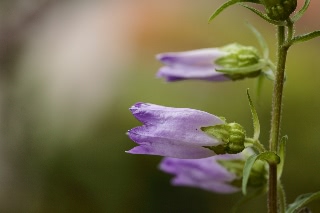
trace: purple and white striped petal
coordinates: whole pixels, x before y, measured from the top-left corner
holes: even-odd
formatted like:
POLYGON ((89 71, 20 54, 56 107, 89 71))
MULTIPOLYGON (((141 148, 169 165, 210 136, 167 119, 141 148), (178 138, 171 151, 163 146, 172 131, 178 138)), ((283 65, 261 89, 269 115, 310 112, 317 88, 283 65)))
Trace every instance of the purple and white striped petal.
POLYGON ((213 81, 226 81, 231 79, 221 73, 214 70, 218 67, 214 62, 217 59, 226 55, 227 53, 223 51, 218 48, 208 48, 206 49, 195 50, 189 51, 172 53, 163 53, 156 56, 157 59, 166 65, 158 70, 157 76, 164 78, 168 81, 174 81, 188 79, 197 79, 213 81))
POLYGON ((215 125, 225 123, 221 119, 211 114, 198 110, 183 108, 178 108, 166 107, 153 104, 143 103, 138 103, 133 106, 130 109, 132 113, 143 125, 132 129, 128 131, 128 136, 140 146, 138 146, 128 151, 128 153, 137 154, 146 154, 166 156, 181 158, 202 158, 211 156, 216 154, 214 152, 202 146, 215 146, 221 144, 221 141, 215 138, 209 136, 200 129, 202 127, 215 125))

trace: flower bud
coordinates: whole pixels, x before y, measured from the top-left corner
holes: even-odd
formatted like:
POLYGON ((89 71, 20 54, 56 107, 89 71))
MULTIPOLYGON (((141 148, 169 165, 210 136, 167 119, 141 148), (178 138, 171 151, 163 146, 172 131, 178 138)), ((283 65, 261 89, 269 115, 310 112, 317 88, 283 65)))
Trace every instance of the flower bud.
POLYGON ((229 134, 229 141, 227 144, 227 153, 233 154, 241 152, 243 149, 244 151, 245 132, 244 128, 239 124, 235 123, 231 123, 227 125, 231 126, 230 127, 229 134))
POLYGON ((276 21, 283 21, 289 18, 290 14, 296 9, 297 5, 297 0, 261 0, 261 1, 265 6, 266 12, 269 18, 276 21))
POLYGON ((204 146, 204 147, 212 150, 217 154, 234 154, 239 153, 244 150, 245 147, 244 144, 246 136, 246 133, 244 129, 240 124, 234 123, 229 123, 225 124, 224 124, 206 127, 202 127, 201 130, 210 135, 216 138, 221 140, 223 143, 217 146, 204 146))
POLYGON ((235 43, 224 46, 220 49, 225 52, 227 56, 220 57, 214 62, 218 65, 228 68, 233 68, 244 67, 258 63, 258 62, 260 58, 258 54, 258 50, 255 48, 251 46, 246 46, 239 44, 235 43))
POLYGON ((261 72, 261 70, 265 65, 262 58, 260 56, 257 49, 251 46, 245 46, 235 43, 224 46, 221 49, 221 51, 225 52, 225 55, 215 60, 214 62, 217 66, 217 71, 225 74, 233 80, 242 79, 246 77, 257 77, 261 72))

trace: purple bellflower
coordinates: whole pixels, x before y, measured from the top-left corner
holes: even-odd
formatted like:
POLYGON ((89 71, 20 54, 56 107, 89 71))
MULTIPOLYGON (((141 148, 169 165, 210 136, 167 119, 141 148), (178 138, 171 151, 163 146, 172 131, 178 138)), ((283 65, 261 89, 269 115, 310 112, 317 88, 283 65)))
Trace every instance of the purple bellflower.
POLYGON ((139 145, 128 151, 128 153, 135 154, 145 154, 179 158, 188 158, 193 159, 209 157, 218 154, 235 154, 240 152, 245 148, 244 143, 246 139, 245 131, 241 125, 236 123, 226 123, 224 119, 199 110, 184 108, 178 108, 166 107, 153 104, 143 103, 138 103, 130 108, 132 113, 143 125, 132 129, 128 131, 129 137, 139 145))
MULTIPOLYGON (((201 159, 181 159, 166 157, 163 159, 159 166, 160 170, 175 175, 171 181, 172 185, 177 186, 186 186, 199 188, 213 192, 226 194, 240 191, 242 179, 242 171, 246 160, 253 152, 251 149, 247 149, 242 152, 237 154, 232 154, 218 155, 201 159)), ((256 163, 249 178, 248 186, 257 188, 265 186, 267 178, 266 168, 262 161, 258 163, 256 163)))
POLYGON ((163 53, 156 56, 157 59, 167 66, 162 67, 157 74, 157 77, 165 78, 168 82, 187 79, 195 79, 217 81, 227 81, 232 79, 226 77, 223 73, 215 71, 216 65, 214 61, 222 56, 226 56, 226 53, 217 48, 209 48, 203 49, 181 52, 175 53, 163 53))
POLYGON ((215 155, 216 153, 210 149, 204 147, 210 147, 222 144, 223 142, 217 138, 210 136, 201 130, 201 127, 212 126, 226 123, 222 119, 218 117, 203 111, 185 108, 177 108, 167 107, 146 103, 137 103, 130 108, 132 113, 143 125, 132 129, 128 131, 128 136, 139 145, 126 152, 133 154, 140 154, 157 155, 178 158, 188 158, 192 159, 209 157, 215 155))
POLYGON ((180 159, 167 157, 162 160, 159 167, 163 172, 169 173, 175 176, 171 181, 172 185, 177 186, 186 186, 195 187, 214 192, 219 193, 224 193, 224 194, 237 192, 241 189, 237 186, 232 185, 232 182, 236 182, 242 179, 235 174, 230 172, 216 161, 221 158, 226 159, 240 159, 243 157, 239 154, 233 155, 228 154, 226 155, 219 155, 211 157, 200 159, 180 159))
POLYGON ((193 79, 213 81, 225 81, 242 79, 248 77, 256 77, 260 75, 262 70, 269 70, 267 61, 259 56, 258 51, 254 47, 241 45, 234 43, 218 48, 210 48, 180 52, 176 52, 162 53, 157 55, 156 58, 165 65, 158 70, 157 77, 163 78, 170 82, 175 81, 189 79, 193 79))

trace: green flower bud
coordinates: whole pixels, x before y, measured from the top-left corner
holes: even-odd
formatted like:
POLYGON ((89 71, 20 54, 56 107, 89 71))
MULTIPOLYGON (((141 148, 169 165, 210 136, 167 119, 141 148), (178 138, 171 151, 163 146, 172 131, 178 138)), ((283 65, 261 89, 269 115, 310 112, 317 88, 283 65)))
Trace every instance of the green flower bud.
POLYGON ((297 5, 297 0, 262 0, 260 1, 264 4, 266 11, 266 12, 269 18, 276 21, 283 21, 288 19, 292 12, 296 9, 297 5))
POLYGON ((241 152, 245 147, 244 145, 245 137, 245 131, 243 127, 239 124, 235 123, 231 123, 229 124, 228 124, 230 128, 229 133, 229 140, 227 148, 228 148, 227 153, 233 154, 241 152))
POLYGON ((227 55, 223 57, 218 58, 214 63, 218 65, 225 68, 233 68, 246 67, 252 65, 253 65, 259 62, 260 57, 257 49, 251 46, 245 46, 235 43, 224 46, 220 49, 225 52, 227 55))
POLYGON ((226 124, 218 125, 206 127, 202 127, 201 130, 210 135, 222 141, 223 143, 217 146, 205 146, 205 148, 208 148, 212 150, 217 154, 227 154, 225 153, 234 154, 239 153, 245 149, 244 143, 246 138, 246 133, 244 129, 240 124, 234 123, 228 123, 226 124))
POLYGON ((257 49, 251 46, 245 46, 235 43, 219 48, 226 54, 213 62, 217 65, 217 71, 225 74, 229 77, 234 80, 242 79, 246 77, 255 77, 261 74, 261 69, 265 66, 265 62, 260 56, 257 49))

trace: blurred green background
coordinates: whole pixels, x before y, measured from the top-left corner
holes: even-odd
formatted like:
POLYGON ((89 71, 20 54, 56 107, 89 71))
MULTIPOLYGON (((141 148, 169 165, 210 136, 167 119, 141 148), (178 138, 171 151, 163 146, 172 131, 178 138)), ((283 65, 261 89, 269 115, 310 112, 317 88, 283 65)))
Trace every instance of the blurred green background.
MULTIPOLYGON (((162 1, 128 0, 111 1, 1 0, 0 5, 0 204, 0 212, 50 212, 141 212, 145 213, 170 212, 228 212, 242 194, 219 195, 197 189, 170 186, 170 176, 159 171, 157 167, 162 157, 124 154, 136 144, 126 137, 126 131, 140 124, 127 109, 136 102, 148 102, 167 106, 195 108, 225 117, 230 121, 236 121, 246 127, 248 133, 252 134, 252 124, 245 90, 250 87, 254 99, 256 81, 252 79, 235 82, 218 83, 195 81, 186 81, 169 84, 154 76, 161 64, 154 59, 156 53, 221 46, 233 42, 249 45, 257 45, 257 41, 244 23, 248 21, 264 34, 274 59, 275 41, 275 29, 262 21, 250 12, 239 6, 235 6, 225 11, 208 26, 207 19, 223 1, 166 0, 162 1)), ((282 134, 289 136, 283 181, 289 204, 300 194, 320 190, 320 164, 318 158, 320 150, 320 130, 319 53, 320 39, 293 46, 288 56, 287 82, 285 86, 283 123, 282 134)), ((260 99, 256 104, 262 128, 262 142, 266 144, 270 126, 271 82, 265 81, 260 99)), ((312 0, 310 9, 297 25, 297 34, 320 29, 320 3, 312 0)), ((266 212, 266 197, 262 196, 242 207, 239 212, 266 212)), ((320 212, 320 202, 308 205, 313 212, 320 212)))

